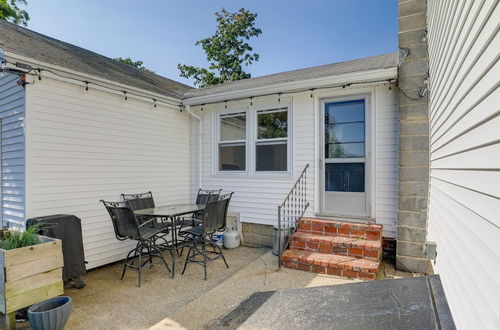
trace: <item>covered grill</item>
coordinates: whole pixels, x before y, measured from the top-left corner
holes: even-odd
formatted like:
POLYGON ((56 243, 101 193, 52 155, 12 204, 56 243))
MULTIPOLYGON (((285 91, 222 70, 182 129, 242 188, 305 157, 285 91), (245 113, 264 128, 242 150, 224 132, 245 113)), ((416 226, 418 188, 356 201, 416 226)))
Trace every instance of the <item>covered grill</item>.
POLYGON ((66 284, 73 282, 77 288, 83 288, 85 285, 80 276, 84 274, 86 270, 85 265, 85 260, 83 247, 81 221, 80 218, 73 215, 62 214, 45 216, 28 219, 26 226, 28 227, 36 224, 40 226, 39 234, 50 237, 62 240, 62 248, 64 264, 63 271, 63 279, 66 284))

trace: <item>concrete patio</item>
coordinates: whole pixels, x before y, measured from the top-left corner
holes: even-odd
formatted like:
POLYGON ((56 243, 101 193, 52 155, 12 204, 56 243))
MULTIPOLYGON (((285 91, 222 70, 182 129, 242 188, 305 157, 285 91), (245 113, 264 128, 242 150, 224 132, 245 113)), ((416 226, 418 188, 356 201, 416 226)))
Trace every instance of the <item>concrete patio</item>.
MULTIPOLYGON (((267 248, 247 247, 240 247, 232 250, 224 250, 230 269, 225 268, 221 260, 216 261, 208 267, 208 281, 203 281, 203 268, 193 264, 188 265, 185 275, 180 274, 183 265, 184 257, 179 258, 176 266, 178 270, 173 280, 164 268, 157 266, 150 270, 144 270, 142 288, 136 288, 137 273, 128 270, 123 281, 119 279, 122 269, 121 262, 90 271, 83 277, 87 287, 83 289, 66 289, 65 294, 73 298, 73 310, 66 328, 71 329, 161 329, 199 329, 211 326, 255 292, 323 286, 357 282, 356 280, 283 268, 279 269, 277 259, 267 248)), ((384 279, 417 276, 417 274, 398 272, 388 263, 383 263, 377 279, 384 279)), ((18 329, 29 329, 29 324, 18 324, 18 329)))

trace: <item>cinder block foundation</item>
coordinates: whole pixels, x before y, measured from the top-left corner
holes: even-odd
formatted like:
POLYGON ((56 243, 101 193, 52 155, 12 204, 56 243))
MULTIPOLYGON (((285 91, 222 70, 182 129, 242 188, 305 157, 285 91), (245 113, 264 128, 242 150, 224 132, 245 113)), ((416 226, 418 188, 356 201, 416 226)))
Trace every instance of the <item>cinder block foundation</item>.
POLYGON ((254 223, 242 222, 243 244, 247 246, 261 246, 268 247, 272 248, 273 244, 273 226, 271 225, 256 224, 254 223))

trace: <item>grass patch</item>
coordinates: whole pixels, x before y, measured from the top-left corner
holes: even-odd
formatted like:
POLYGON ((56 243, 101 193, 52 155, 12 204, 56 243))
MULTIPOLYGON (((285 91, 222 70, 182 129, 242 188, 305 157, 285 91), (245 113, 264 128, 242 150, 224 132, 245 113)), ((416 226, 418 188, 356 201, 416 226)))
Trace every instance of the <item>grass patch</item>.
POLYGON ((30 246, 35 245, 39 243, 38 237, 36 233, 39 231, 40 227, 37 225, 31 225, 27 230, 23 232, 17 231, 12 231, 7 233, 5 237, 0 243, 0 248, 6 250, 10 250, 30 246))

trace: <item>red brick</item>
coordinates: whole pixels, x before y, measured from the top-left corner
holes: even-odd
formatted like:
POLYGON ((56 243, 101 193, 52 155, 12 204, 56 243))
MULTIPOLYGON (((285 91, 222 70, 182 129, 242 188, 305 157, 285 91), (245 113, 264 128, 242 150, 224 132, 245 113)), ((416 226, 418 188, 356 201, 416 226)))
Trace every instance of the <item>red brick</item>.
POLYGON ((325 227, 325 232, 328 236, 329 235, 333 236, 337 234, 337 228, 335 227, 325 227))
POLYGON ((360 248, 348 248, 348 254, 351 255, 357 255, 361 256, 363 254, 363 250, 360 248))
POLYGON ((308 255, 306 254, 304 254, 299 257, 299 262, 302 263, 307 263, 308 257, 308 255))
POLYGON ((350 270, 342 270, 342 276, 352 278, 358 278, 359 274, 360 273, 350 270))
POLYGON ((294 248, 294 247, 297 248, 305 248, 306 246, 306 242, 304 241, 303 241, 296 240, 292 241, 291 247, 294 248))
POLYGON ((311 271, 317 273, 325 273, 325 267, 314 265, 311 267, 311 271))
POLYGON ((307 250, 310 251, 318 251, 319 247, 319 244, 317 243, 311 242, 307 242, 307 250))
POLYGON ((364 256, 376 258, 378 258, 380 254, 379 255, 379 251, 369 251, 365 250, 364 252, 364 256))
POLYGON ((347 248, 343 247, 333 247, 333 253, 343 255, 347 255, 347 248))
POLYGON ((298 269, 301 270, 307 271, 311 271, 311 265, 303 263, 299 263, 298 265, 298 269))
POLYGON ((374 273, 370 273, 362 272, 359 274, 359 278, 369 280, 375 280, 376 278, 376 274, 374 273))
POLYGON ((340 236, 349 236, 350 234, 350 229, 347 227, 340 227, 342 228, 337 228, 337 234, 340 236))
POLYGON ((327 267, 326 269, 326 273, 330 275, 341 276, 341 270, 337 268, 333 267, 327 267))
POLYGON ((319 247, 319 251, 322 253, 330 253, 332 250, 331 246, 328 244, 320 244, 319 247))
POLYGON ((369 230, 367 231, 366 232, 366 237, 369 239, 379 240, 381 237, 381 232, 379 231, 375 231, 369 230))
POLYGON ((360 237, 365 237, 365 231, 363 230, 351 229, 351 236, 360 237))
POLYGON ((313 223, 312 226, 311 231, 314 232, 323 233, 324 229, 324 226, 320 224, 317 224, 313 223))
POLYGON ((299 225, 299 229, 305 231, 311 231, 311 224, 301 223, 299 225))

